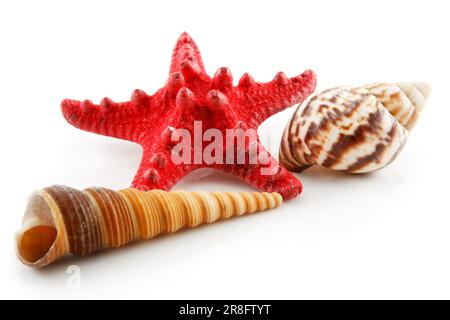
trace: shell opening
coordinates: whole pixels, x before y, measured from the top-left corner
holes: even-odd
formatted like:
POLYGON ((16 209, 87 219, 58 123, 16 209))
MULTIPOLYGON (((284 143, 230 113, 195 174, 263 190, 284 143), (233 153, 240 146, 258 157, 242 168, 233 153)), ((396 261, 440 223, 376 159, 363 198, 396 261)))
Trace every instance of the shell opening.
POLYGON ((32 195, 28 203, 23 221, 21 230, 17 233, 17 251, 19 256, 25 263, 32 264, 36 263, 40 260, 47 256, 53 247, 57 236, 57 230, 54 223, 51 209, 41 194, 37 193, 32 195))

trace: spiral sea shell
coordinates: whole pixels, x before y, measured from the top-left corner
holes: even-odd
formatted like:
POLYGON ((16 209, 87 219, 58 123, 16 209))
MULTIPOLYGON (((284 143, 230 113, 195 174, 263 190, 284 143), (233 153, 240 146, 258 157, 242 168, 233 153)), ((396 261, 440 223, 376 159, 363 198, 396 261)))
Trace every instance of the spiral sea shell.
POLYGON ((218 220, 278 207, 282 202, 282 198, 278 193, 240 192, 192 192, 180 191, 168 192, 157 190, 145 192, 134 189, 125 189, 118 192, 103 188, 90 188, 80 191, 64 186, 52 186, 36 192, 30 197, 26 210, 21 230, 17 233, 17 255, 24 264, 36 267, 42 267, 68 254, 84 256, 106 247, 120 247, 134 240, 151 238, 162 233, 172 233, 184 227, 192 228, 204 223, 211 223, 218 220))
POLYGON ((280 155, 280 162, 283 166, 292 171, 301 171, 313 165, 319 165, 336 170, 352 173, 360 173, 369 172, 383 168, 395 159, 406 142, 409 132, 413 127, 431 91, 430 87, 424 83, 378 83, 359 87, 341 87, 327 90, 313 95, 299 106, 284 132, 281 144, 280 155))

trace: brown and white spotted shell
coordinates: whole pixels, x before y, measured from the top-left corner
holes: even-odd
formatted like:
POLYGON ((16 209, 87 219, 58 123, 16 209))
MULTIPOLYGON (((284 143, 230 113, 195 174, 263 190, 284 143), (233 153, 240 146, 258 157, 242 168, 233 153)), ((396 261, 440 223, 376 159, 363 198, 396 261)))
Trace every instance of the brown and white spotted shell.
POLYGON ((68 254, 84 256, 106 247, 119 247, 136 240, 152 238, 163 233, 173 233, 184 227, 193 228, 206 223, 212 223, 218 220, 279 207, 283 199, 278 193, 256 192, 194 192, 178 191, 168 192, 157 190, 145 192, 134 189, 125 189, 118 192, 103 188, 89 188, 81 191, 65 186, 52 186, 36 192, 30 197, 21 228, 16 237, 18 257, 24 264, 35 267, 42 267, 68 254))
POLYGON ((399 83, 393 84, 377 83, 360 87, 342 87, 331 89, 312 95, 299 106, 285 130, 282 139, 280 153, 280 163, 291 171, 301 171, 313 165, 320 165, 331 169, 353 173, 363 173, 381 169, 393 161, 399 153, 406 142, 409 132, 413 127, 431 91, 429 86, 424 83, 399 83))

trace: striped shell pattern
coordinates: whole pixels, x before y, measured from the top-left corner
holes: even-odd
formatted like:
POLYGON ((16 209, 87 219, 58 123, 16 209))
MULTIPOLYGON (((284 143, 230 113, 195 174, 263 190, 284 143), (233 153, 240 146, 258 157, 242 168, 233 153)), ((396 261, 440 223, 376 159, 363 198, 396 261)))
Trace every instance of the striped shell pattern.
POLYGON ((256 192, 196 192, 178 191, 168 192, 157 190, 145 192, 130 188, 118 191, 101 188, 89 188, 81 191, 65 186, 52 186, 36 192, 30 197, 21 228, 16 237, 18 258, 25 264, 34 267, 41 267, 47 265, 64 256, 71 254, 85 256, 103 248, 123 246, 132 241, 150 239, 160 234, 175 232, 183 228, 193 228, 206 223, 212 223, 219 220, 274 208, 281 205, 282 197, 278 193, 256 192))
POLYGON ((335 170, 351 173, 362 173, 374 171, 384 167, 393 161, 402 149, 407 139, 409 132, 413 127, 431 91, 430 87, 424 83, 378 83, 359 87, 340 87, 328 90, 312 95, 299 106, 285 130, 283 135, 280 152, 280 163, 291 171, 302 171, 313 165, 318 165, 335 170))

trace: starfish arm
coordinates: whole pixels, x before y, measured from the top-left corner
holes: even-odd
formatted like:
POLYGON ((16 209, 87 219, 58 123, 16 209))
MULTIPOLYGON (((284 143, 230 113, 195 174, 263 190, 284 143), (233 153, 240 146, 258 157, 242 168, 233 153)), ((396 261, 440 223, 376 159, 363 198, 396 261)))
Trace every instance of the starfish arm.
POLYGON ((272 115, 283 110, 288 107, 301 102, 314 91, 316 84, 316 77, 313 71, 307 70, 302 74, 292 78, 288 78, 284 73, 278 73, 272 81, 267 83, 260 83, 254 82, 252 77, 245 73, 239 82, 235 96, 235 105, 242 108, 240 111, 246 122, 258 125, 272 115))
POLYGON ((267 152, 261 144, 259 144, 259 158, 265 158, 259 160, 259 162, 255 164, 248 164, 223 165, 217 168, 227 173, 237 176, 244 181, 258 189, 268 192, 279 192, 285 200, 293 199, 299 194, 301 193, 303 188, 301 182, 288 171, 279 165, 275 159, 267 152))
POLYGON ((184 77, 188 79, 197 75, 206 73, 200 52, 196 44, 190 36, 185 32, 179 37, 179 38, 173 51, 171 64, 170 69, 170 74, 177 72, 181 72, 184 77))
POLYGON ((140 165, 132 183, 131 187, 134 188, 145 191, 154 189, 158 189, 168 191, 181 179, 191 171, 192 171, 191 167, 187 165, 178 165, 172 162, 170 155, 170 149, 162 145, 155 148, 147 149, 144 145, 144 150, 140 165))
POLYGON ((140 118, 139 115, 144 107, 150 106, 150 97, 140 90, 135 90, 130 102, 117 103, 105 97, 98 106, 88 100, 80 101, 67 99, 62 101, 61 106, 62 113, 67 121, 74 126, 80 129, 99 134, 132 141, 137 141, 139 133, 140 122, 135 120, 140 118))

